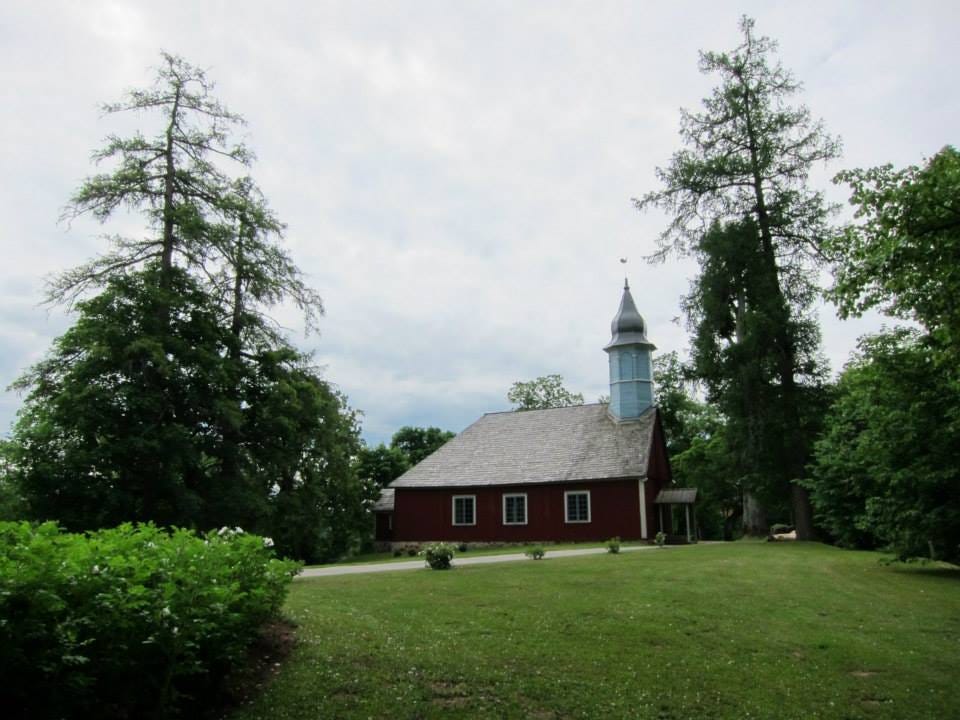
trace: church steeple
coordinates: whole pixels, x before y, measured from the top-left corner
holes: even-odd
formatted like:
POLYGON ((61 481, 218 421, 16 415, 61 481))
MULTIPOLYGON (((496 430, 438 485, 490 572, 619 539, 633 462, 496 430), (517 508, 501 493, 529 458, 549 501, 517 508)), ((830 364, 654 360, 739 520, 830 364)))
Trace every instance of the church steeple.
POLYGON ((651 352, 656 347, 646 338, 644 321, 639 313, 630 291, 629 284, 626 278, 619 308, 611 324, 612 339, 604 348, 609 357, 610 391, 610 413, 618 419, 635 419, 653 405, 653 390, 651 352))

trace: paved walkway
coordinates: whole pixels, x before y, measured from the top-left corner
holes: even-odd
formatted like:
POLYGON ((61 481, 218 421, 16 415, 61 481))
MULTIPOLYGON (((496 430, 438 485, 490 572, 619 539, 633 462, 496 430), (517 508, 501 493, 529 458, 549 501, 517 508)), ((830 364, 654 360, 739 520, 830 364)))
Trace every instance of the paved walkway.
MULTIPOLYGON (((359 564, 353 565, 337 565, 325 567, 304 569, 298 576, 303 578, 406 570, 425 569, 425 562, 422 558, 416 560, 397 562, 359 564)), ((453 561, 453 567, 473 565, 531 560, 521 552, 508 554, 471 556, 457 555, 453 561)), ((601 554, 609 552, 604 547, 583 549, 551 550, 547 545, 545 560, 556 558, 601 554)), ((656 545, 640 545, 636 546, 621 546, 621 552, 629 552, 656 549, 656 545)))

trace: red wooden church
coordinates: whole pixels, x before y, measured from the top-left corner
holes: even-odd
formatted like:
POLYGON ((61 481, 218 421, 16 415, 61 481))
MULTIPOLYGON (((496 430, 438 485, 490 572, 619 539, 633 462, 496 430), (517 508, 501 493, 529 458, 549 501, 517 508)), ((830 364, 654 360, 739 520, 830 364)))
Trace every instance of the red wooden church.
POLYGON ((612 339, 604 349, 609 354, 610 402, 540 410, 488 413, 395 481, 383 493, 375 507, 377 541, 399 543, 434 541, 485 542, 576 541, 601 540, 616 536, 626 539, 651 539, 661 528, 671 535, 678 502, 686 506, 685 540, 694 539, 690 509, 696 490, 679 493, 670 489, 671 474, 659 413, 653 402, 651 351, 655 348, 646 337, 644 324, 626 283, 620 306, 612 324, 612 339))

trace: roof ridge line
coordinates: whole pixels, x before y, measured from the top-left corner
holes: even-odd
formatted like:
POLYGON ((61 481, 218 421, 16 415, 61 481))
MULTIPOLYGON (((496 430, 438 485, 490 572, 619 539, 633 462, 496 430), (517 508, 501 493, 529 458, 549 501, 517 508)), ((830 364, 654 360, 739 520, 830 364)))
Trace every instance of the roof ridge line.
POLYGON ((485 412, 483 416, 502 414, 512 414, 520 412, 528 413, 531 412, 537 412, 567 409, 579 407, 590 407, 600 405, 607 405, 608 403, 595 402, 591 403, 584 403, 545 408, 535 408, 524 410, 517 409, 485 412))

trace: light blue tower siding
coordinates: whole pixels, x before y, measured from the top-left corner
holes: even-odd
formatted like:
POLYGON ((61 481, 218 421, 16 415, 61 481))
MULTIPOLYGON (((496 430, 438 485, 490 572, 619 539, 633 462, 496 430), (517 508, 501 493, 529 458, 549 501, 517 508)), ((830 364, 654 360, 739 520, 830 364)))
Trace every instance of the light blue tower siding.
POLYGON ((609 355, 610 397, 609 412, 618 419, 629 419, 638 417, 653 405, 653 386, 651 352, 656 348, 646 337, 645 324, 637 309, 629 289, 629 285, 625 282, 620 306, 611 324, 611 340, 604 349, 609 355))
POLYGON ((653 405, 653 387, 651 367, 651 354, 649 348, 637 345, 630 345, 610 349, 609 354, 610 378, 610 412, 615 416, 621 418, 639 417, 645 410, 653 405))

